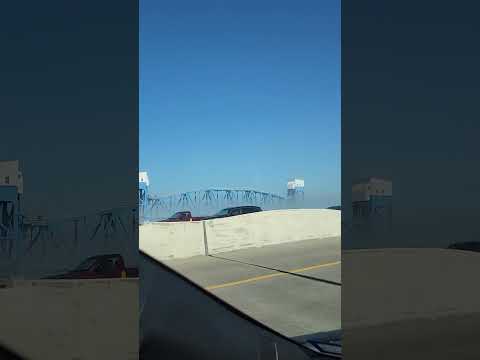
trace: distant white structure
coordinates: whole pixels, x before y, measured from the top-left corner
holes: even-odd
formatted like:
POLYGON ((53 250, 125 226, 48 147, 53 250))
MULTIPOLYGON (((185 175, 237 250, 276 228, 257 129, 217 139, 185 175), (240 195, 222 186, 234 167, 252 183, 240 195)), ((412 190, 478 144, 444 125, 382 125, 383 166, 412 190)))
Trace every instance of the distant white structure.
POLYGON ((302 179, 294 179, 292 180, 287 182, 287 198, 291 201, 295 201, 299 199, 304 199, 304 180, 302 179))
POLYGON ((148 173, 146 172, 139 172, 139 183, 142 183, 146 185, 147 186, 149 186, 149 182, 148 173))
POLYGON ((354 224, 359 225, 366 225, 374 229, 383 229, 392 227, 392 182, 388 180, 372 177, 364 181, 358 183, 352 186, 352 207, 354 224))
POLYGON ((304 188, 304 180, 302 179, 295 179, 291 181, 290 180, 287 184, 287 188, 290 190, 291 189, 300 189, 304 188))
POLYGON ((392 196, 392 182, 384 179, 376 178, 373 177, 352 186, 352 202, 369 201, 372 197, 377 196, 392 196))
POLYGON ((18 159, 13 161, 0 161, 0 186, 15 186, 19 194, 23 194, 23 176, 21 171, 19 171, 19 163, 18 159))
POLYGON ((0 257, 6 256, 7 262, 15 259, 17 252, 19 232, 18 225, 18 221, 21 209, 21 199, 23 191, 23 178, 22 174, 19 170, 19 160, 12 161, 0 161, 0 243, 1 247, 0 252, 0 257))
POLYGON ((142 171, 144 172, 139 172, 139 185, 138 189, 139 193, 139 212, 140 218, 144 218, 148 199, 149 179, 146 171, 142 171))

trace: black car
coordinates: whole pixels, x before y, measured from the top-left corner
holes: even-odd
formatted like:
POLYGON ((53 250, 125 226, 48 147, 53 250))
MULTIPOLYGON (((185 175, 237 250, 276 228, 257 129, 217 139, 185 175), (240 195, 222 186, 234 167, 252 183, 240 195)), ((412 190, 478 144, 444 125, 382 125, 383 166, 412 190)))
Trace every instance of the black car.
POLYGON ((221 218, 234 216, 252 213, 259 212, 263 211, 260 207, 256 206, 240 206, 238 207, 226 208, 220 211, 211 217, 208 218, 210 219, 221 218))
POLYGON ((341 210, 341 206, 331 206, 326 209, 335 210, 339 210, 339 211, 341 210))

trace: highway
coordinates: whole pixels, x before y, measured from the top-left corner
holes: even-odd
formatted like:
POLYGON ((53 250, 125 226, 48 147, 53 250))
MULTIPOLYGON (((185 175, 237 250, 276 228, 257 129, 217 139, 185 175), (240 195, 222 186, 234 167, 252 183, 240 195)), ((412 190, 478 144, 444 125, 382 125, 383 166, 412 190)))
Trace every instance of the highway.
POLYGON ((248 315, 289 337, 306 336, 325 331, 339 329, 341 325, 341 244, 340 237, 302 241, 234 251, 208 256, 198 256, 186 259, 168 260, 164 263, 248 315))

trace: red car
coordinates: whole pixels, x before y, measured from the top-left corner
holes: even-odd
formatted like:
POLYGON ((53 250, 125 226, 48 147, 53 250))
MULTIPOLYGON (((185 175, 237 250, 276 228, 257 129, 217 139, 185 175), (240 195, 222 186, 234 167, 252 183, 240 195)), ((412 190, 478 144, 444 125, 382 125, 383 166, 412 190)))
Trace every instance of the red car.
POLYGON ((46 279, 87 279, 110 278, 115 278, 138 277, 138 268, 126 268, 123 258, 120 254, 109 254, 107 255, 102 255, 90 257, 83 261, 74 269, 64 274, 47 277, 46 279))
POLYGON ((164 220, 160 221, 161 222, 181 222, 196 221, 200 221, 204 219, 204 217, 193 217, 190 211, 182 211, 174 214, 170 217, 164 220))

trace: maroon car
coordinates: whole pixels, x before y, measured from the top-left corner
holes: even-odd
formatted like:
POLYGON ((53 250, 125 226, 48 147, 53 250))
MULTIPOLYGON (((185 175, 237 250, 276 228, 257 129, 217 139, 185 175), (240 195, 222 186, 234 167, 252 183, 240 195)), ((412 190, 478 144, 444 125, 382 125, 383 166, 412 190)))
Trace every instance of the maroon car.
POLYGON ((164 220, 159 221, 162 222, 180 222, 199 221, 206 219, 203 217, 193 217, 190 211, 182 211, 174 214, 170 217, 164 220))
POLYGON ((75 268, 67 273, 48 277, 45 279, 87 279, 110 278, 115 278, 138 277, 138 268, 126 268, 123 258, 120 254, 108 254, 106 255, 101 255, 90 257, 83 261, 75 268))

